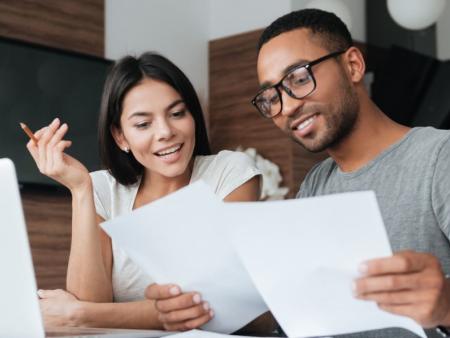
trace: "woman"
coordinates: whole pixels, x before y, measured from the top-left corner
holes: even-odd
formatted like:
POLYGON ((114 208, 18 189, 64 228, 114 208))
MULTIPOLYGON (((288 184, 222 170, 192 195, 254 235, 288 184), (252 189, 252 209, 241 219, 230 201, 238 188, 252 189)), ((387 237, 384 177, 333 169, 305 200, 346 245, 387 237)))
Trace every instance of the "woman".
POLYGON ((215 313, 197 291, 185 293, 176 285, 152 285, 145 300, 145 288, 153 282, 115 244, 97 224, 156 200, 198 179, 205 180, 224 201, 246 201, 257 200, 259 196, 259 172, 245 154, 226 151, 211 156, 202 110, 192 85, 183 73, 167 59, 154 53, 146 53, 138 58, 128 56, 118 61, 109 74, 105 84, 99 123, 100 153, 105 170, 89 174, 83 164, 63 152, 72 142, 63 139, 69 127, 57 119, 36 133, 37 144, 30 140, 27 146, 41 172, 66 186, 71 191, 73 203, 72 240, 67 277, 67 290, 40 290, 41 306, 47 325, 58 325, 182 330, 196 328, 208 322, 215 313))

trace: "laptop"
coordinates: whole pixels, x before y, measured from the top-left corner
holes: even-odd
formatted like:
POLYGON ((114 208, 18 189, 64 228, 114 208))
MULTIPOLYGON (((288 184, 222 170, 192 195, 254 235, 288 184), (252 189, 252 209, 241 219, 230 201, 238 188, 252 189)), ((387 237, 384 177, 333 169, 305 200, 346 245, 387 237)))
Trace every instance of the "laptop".
POLYGON ((145 338, 162 337, 171 333, 169 332, 148 330, 136 330, 81 328, 55 328, 45 332, 39 306, 36 282, 25 222, 14 165, 10 159, 0 159, 0 270, 2 274, 0 281, 0 338, 26 338, 63 337, 80 337, 145 338))

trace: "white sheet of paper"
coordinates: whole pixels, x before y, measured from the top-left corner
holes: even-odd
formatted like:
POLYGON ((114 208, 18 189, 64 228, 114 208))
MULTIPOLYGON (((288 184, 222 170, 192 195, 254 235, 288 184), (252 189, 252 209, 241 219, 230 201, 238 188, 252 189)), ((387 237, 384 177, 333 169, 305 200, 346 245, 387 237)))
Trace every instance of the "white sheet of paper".
POLYGON ((357 267, 365 260, 391 255, 391 251, 374 192, 356 192, 350 193, 303 199, 260 203, 229 203, 223 205, 227 219, 229 236, 258 289, 285 332, 290 337, 302 337, 332 335, 394 327, 399 327, 407 329, 422 337, 426 337, 421 327, 409 318, 393 315, 378 309, 375 303, 355 299, 352 295, 352 280, 358 276, 357 267))
POLYGON ((224 233, 216 225, 216 219, 221 216, 219 212, 224 204, 204 182, 199 181, 163 198, 127 214, 101 224, 103 228, 117 245, 121 247, 154 281, 161 284, 174 283, 180 286, 183 291, 198 291, 204 300, 209 302, 215 314, 214 318, 204 326, 206 330, 223 333, 231 333, 242 327, 268 309, 236 254, 229 241, 224 240, 224 233))

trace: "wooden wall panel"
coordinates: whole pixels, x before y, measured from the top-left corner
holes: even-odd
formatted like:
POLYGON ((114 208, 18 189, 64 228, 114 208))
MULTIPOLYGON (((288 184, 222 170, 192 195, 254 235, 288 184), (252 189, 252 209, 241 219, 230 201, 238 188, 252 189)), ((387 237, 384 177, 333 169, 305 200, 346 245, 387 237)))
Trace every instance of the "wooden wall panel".
MULTIPOLYGON (((0 36, 91 55, 104 57, 104 0, 0 0, 0 36)), ((37 277, 38 287, 46 289, 65 288, 65 282, 71 235, 71 200, 68 193, 59 192, 41 187, 33 190, 26 190, 21 192, 24 207, 35 270, 37 277)))
POLYGON ((104 0, 47 0, 43 1, 35 0, 0 0, 0 36, 19 39, 23 41, 36 43, 48 46, 104 57, 104 0))
POLYGON ((71 198, 69 193, 50 190, 41 187, 30 190, 26 189, 21 192, 22 199, 25 215, 35 271, 37 278, 38 287, 44 289, 65 288, 65 282, 71 237, 71 198))
POLYGON ((325 157, 325 154, 311 154, 295 143, 273 124, 271 120, 261 117, 250 102, 258 89, 258 83, 256 71, 256 50, 257 42, 262 30, 251 32, 212 41, 209 45, 210 77, 210 110, 209 115, 211 144, 214 151, 225 149, 235 149, 239 146, 256 148, 261 155, 277 164, 280 168, 284 180, 282 184, 290 188, 289 197, 293 197, 298 190, 299 184, 312 166, 325 157))

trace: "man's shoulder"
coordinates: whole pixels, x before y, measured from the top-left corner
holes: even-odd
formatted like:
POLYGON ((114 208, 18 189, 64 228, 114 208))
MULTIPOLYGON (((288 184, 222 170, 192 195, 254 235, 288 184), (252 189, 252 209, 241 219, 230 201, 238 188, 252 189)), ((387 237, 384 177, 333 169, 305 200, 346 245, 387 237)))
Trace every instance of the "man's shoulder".
POLYGON ((440 145, 444 144, 450 140, 450 130, 437 129, 433 127, 417 127, 412 129, 412 133, 410 134, 409 143, 413 145, 415 149, 416 148, 433 148, 440 145))
POLYGON ((322 184, 330 177, 336 168, 336 162, 330 157, 313 166, 311 170, 307 174, 301 185, 300 189, 297 195, 297 198, 303 197, 307 197, 313 195, 313 190, 318 188, 322 184))
POLYGON ((314 165, 308 173, 305 178, 306 181, 306 179, 310 179, 314 177, 320 177, 324 175, 328 176, 332 170, 333 171, 336 167, 336 162, 330 157, 329 157, 324 160, 314 165))

